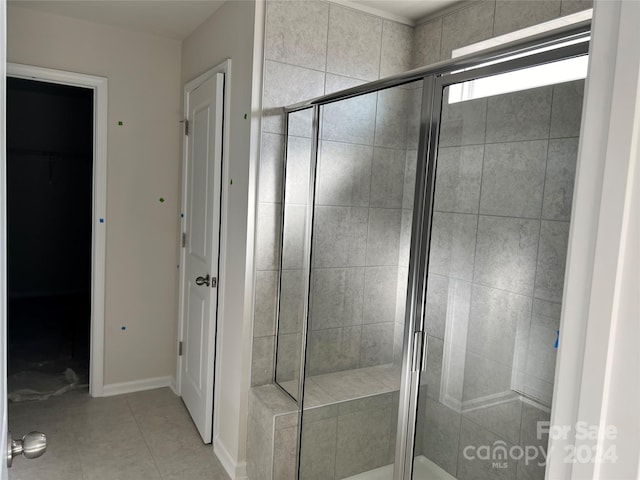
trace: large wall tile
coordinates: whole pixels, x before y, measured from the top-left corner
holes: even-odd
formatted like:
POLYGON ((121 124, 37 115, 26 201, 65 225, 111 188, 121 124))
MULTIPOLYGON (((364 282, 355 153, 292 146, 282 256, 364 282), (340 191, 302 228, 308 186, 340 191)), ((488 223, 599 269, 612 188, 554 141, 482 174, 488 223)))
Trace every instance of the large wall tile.
POLYGON ((471 300, 471 283, 430 273, 428 277, 425 319, 425 326, 431 335, 444 340, 447 328, 451 333, 450 340, 459 343, 458 339, 467 338, 467 333, 471 300))
POLYGON ((532 303, 531 297, 511 293, 491 288, 475 285, 473 289, 468 334, 468 350, 506 365, 512 365, 517 332, 529 325, 532 303))
POLYGON ((445 91, 445 100, 442 107, 441 118, 439 142, 439 147, 483 144, 485 140, 485 131, 487 111, 487 99, 472 100, 450 104, 446 103, 447 94, 445 91))
POLYGON ((417 433, 422 437, 423 452, 425 456, 433 462, 452 475, 456 474, 458 450, 458 444, 460 433, 461 415, 431 398, 426 398, 426 407, 424 428, 417 433))
POLYGON ((256 274, 256 285, 253 335, 256 337, 266 336, 275 334, 276 301, 277 293, 278 271, 258 271, 256 274))
POLYGON ((413 57, 413 68, 431 65, 440 61, 440 57, 442 30, 442 17, 435 20, 415 26, 414 28, 413 57))
POLYGON ((400 235, 401 233, 402 209, 393 209, 369 208, 369 227, 367 240, 366 263, 367 266, 398 265, 400 235))
POLYGON ((266 433, 253 416, 249 416, 248 421, 247 450, 247 470, 252 480, 272 480, 272 450, 271 443, 273 438, 266 433))
POLYGON ((363 323, 368 324, 392 322, 395 320, 398 273, 398 268, 394 266, 386 267, 368 267, 365 269, 364 282, 364 314, 363 323))
POLYGON ((540 222, 535 220, 501 217, 481 216, 479 220, 474 277, 474 283, 485 285, 530 296, 533 292, 540 222))
POLYGON ((399 267, 398 270, 396 290, 395 321, 398 325, 404 327, 406 315, 406 306, 408 287, 408 267, 399 267))
POLYGON ((307 207, 302 205, 285 205, 285 215, 282 259, 282 268, 287 269, 302 269, 304 262, 304 245, 307 211, 307 207))
POLYGON ((362 330, 360 367, 365 367, 388 364, 392 363, 393 357, 394 335, 394 322, 370 325, 363 325, 362 330))
POLYGON ((279 204, 264 203, 260 203, 258 207, 257 233, 256 264, 256 270, 276 270, 279 268, 280 252, 281 208, 279 204))
MULTIPOLYGON (((373 93, 332 103, 321 107, 322 117, 322 125, 321 138, 327 140, 368 145, 373 145, 374 141, 377 99, 378 93, 373 93)), ((363 81, 336 75, 327 74, 326 87, 326 92, 330 93, 360 85, 363 81)))
POLYGON ((370 206, 374 207, 395 208, 402 208, 405 173, 406 153, 402 150, 375 147, 373 155, 373 162, 371 172, 371 199, 370 206))
POLYGON ((303 423, 300 459, 300 478, 315 480, 333 480, 335 477, 335 468, 337 424, 337 418, 336 416, 315 422, 303 423))
POLYGON ((326 64, 327 37, 329 4, 321 1, 292 2, 288 1, 268 1, 267 5, 265 47, 265 58, 299 66, 324 71, 326 64))
POLYGON ((404 183, 402 208, 407 209, 413 209, 413 205, 415 197, 416 183, 416 178, 417 158, 418 154, 417 150, 407 150, 406 157, 404 183))
POLYGON ((559 328, 561 314, 562 308, 562 304, 534 298, 533 301, 532 324, 542 326, 554 330, 558 330, 559 328))
POLYGON ((452 50, 478 42, 492 37, 495 6, 495 1, 490 1, 484 0, 472 4, 453 13, 444 17, 443 22, 441 53, 440 60, 450 59, 452 50))
POLYGON ((593 0, 562 0, 561 15, 563 16, 567 15, 588 9, 593 8, 593 0))
POLYGON ((534 377, 549 383, 553 384, 555 376, 556 355, 557 351, 555 344, 557 337, 557 330, 538 325, 532 325, 529 337, 529 344, 526 368, 526 373, 527 377, 534 377))
POLYGON ((575 179, 579 138, 568 138, 566 139, 550 140, 549 145, 543 203, 542 214, 542 219, 567 221, 570 219, 575 179))
POLYGON ((405 85, 401 87, 409 90, 408 95, 407 122, 407 150, 417 150, 419 144, 421 124, 423 85, 423 81, 419 80, 410 84, 405 85))
POLYGON ((553 103, 552 109, 550 138, 578 137, 580 133, 583 100, 584 98, 584 80, 579 80, 554 86, 553 103))
POLYGON ((345 206, 369 206, 371 184, 373 148, 369 146, 322 141, 321 146, 317 177, 316 205, 345 206))
POLYGON ((464 379, 463 401, 470 406, 479 406, 488 403, 492 404, 496 402, 494 396, 503 395, 509 396, 512 393, 511 388, 511 366, 507 366, 471 352, 467 352, 466 357, 464 379))
POLYGON ((561 0, 500 0, 496 2, 496 7, 494 29, 494 36, 497 36, 554 19, 560 15, 561 0))
POLYGON ((382 19, 370 15, 334 4, 330 4, 327 61, 327 72, 367 80, 374 80, 379 77, 382 30, 382 19))
POLYGON ((303 318, 304 281, 303 274, 303 270, 282 270, 280 297, 278 327, 278 331, 282 334, 300 332, 303 318))
POLYGON ((569 230, 569 222, 560 222, 542 221, 540 237, 540 244, 537 263, 537 267, 534 294, 536 298, 559 302, 562 300, 569 230))
POLYGON ((413 210, 403 209, 402 212, 402 219, 400 239, 399 253, 398 266, 407 267, 409 266, 411 249, 411 240, 413 216, 413 210))
POLYGON ((253 339, 251 377, 251 385, 254 386, 264 385, 269 383, 273 380, 273 375, 275 336, 267 336, 265 337, 257 337, 253 339))
POLYGON ((311 329, 316 330, 361 324, 363 317, 363 296, 365 280, 364 267, 346 268, 314 269, 313 274, 311 302, 311 329))
MULTIPOLYGON (((325 76, 324 72, 298 67, 268 60, 265 63, 263 105, 263 117, 262 128, 263 132, 284 133, 284 113, 282 108, 295 103, 323 95, 325 76), (281 88, 286 84, 288 88, 281 88)), ((307 137, 311 135, 311 125, 309 116, 309 122, 296 122, 291 124, 290 133, 295 135, 307 137)))
MULTIPOLYGON (((515 480, 516 476, 516 460, 505 460, 506 468, 494 468, 494 464, 495 460, 491 458, 486 460, 480 459, 477 451, 478 447, 494 446, 494 442, 503 441, 505 440, 484 428, 463 417, 461 424, 461 428, 459 448, 457 478, 460 480, 476 480, 481 479, 504 480, 515 480), (467 456, 464 451, 469 447, 476 447, 466 450, 467 456)), ((512 446, 512 444, 505 442, 504 446, 508 451, 512 446)))
MULTIPOLYGON (((300 333, 295 333, 291 334, 280 334, 277 338, 277 349, 276 356, 277 360, 276 379, 279 383, 287 382, 293 380, 297 381, 299 377, 301 359, 302 345, 302 337, 300 333)), ((297 383, 290 391, 297 392, 297 383)))
POLYGON ((359 367, 361 344, 361 326, 337 328, 313 331, 308 332, 307 351, 307 376, 311 376, 353 369, 359 367))
POLYGON ((520 425, 522 410, 522 403, 518 395, 513 394, 513 398, 505 402, 473 410, 463 413, 464 417, 507 440, 515 444, 519 443, 520 431, 520 425))
POLYGON ((540 448, 544 449, 545 457, 548 445, 548 434, 544 433, 539 436, 538 429, 538 422, 550 422, 550 417, 549 413, 527 403, 523 403, 521 426, 520 445, 526 447, 528 445, 538 447, 538 452, 540 452, 536 458, 530 459, 524 458, 519 460, 517 470, 519 480, 544 480, 546 467, 543 455, 540 451, 540 448))
POLYGON ((480 214, 530 218, 539 218, 541 214, 545 175, 547 149, 548 143, 546 139, 537 141, 491 144, 485 146, 480 207, 480 214))
POLYGON ((330 267, 361 266, 365 264, 365 253, 367 245, 368 218, 369 214, 368 208, 342 207, 334 207, 316 206, 315 213, 313 262, 314 267, 330 267))
POLYGON ((464 280, 471 281, 473 275, 474 255, 476 239, 477 216, 464 214, 433 212, 431 242, 429 257, 429 272, 464 280))
POLYGON ((390 436, 390 424, 391 406, 379 409, 366 410, 343 416, 338 417, 338 424, 336 466, 336 478, 343 478, 380 467, 387 463, 387 455, 390 436))
POLYGON ((395 74, 404 72, 411 69, 413 31, 412 27, 388 20, 383 20, 383 26, 380 71, 380 77, 384 77, 395 74))
MULTIPOLYGON (((309 180, 311 156, 311 139, 300 137, 289 136, 287 142, 287 149, 286 187, 285 202, 288 204, 294 204, 307 205, 309 200, 309 180)), ((280 201, 281 192, 278 192, 278 199, 275 201, 280 201)))
POLYGON ((274 480, 279 479, 287 479, 294 478, 296 474, 297 440, 298 427, 289 427, 275 430, 274 441, 274 451, 273 472, 274 480))
POLYGON ((440 398, 441 387, 443 368, 443 359, 445 344, 441 339, 428 335, 426 366, 426 370, 421 374, 420 385, 426 385, 427 389, 427 395, 431 398, 440 398))
POLYGON ((284 136, 276 134, 262 133, 259 181, 259 201, 267 203, 280 203, 282 198, 282 182, 283 174, 284 146, 284 136))
POLYGON ((379 147, 392 148, 405 150, 407 146, 407 132, 409 113, 409 107, 408 100, 412 92, 401 87, 396 87, 389 89, 378 92, 378 101, 376 113, 375 145, 379 147))
POLYGON ((549 121, 551 113, 551 104, 553 87, 542 87, 533 89, 495 96, 488 99, 487 125, 486 137, 487 143, 533 140, 548 138, 549 132, 549 121))
POLYGON ((436 175, 436 185, 434 209, 437 211, 463 213, 478 213, 484 151, 484 146, 479 145, 475 146, 441 148, 438 153, 438 159, 436 175))

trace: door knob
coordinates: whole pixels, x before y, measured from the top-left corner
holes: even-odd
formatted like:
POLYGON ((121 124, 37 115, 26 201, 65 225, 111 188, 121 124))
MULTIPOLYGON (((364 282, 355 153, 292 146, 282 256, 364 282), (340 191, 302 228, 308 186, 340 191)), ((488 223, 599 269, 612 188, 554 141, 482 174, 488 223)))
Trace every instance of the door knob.
POLYGON ((22 439, 13 440, 9 431, 7 442, 7 466, 11 467, 13 459, 17 456, 23 455, 28 459, 33 459, 39 457, 46 452, 47 440, 45 434, 38 432, 31 432, 23 436, 22 439))
POLYGON ((208 273, 205 277, 200 276, 196 278, 195 283, 198 285, 205 285, 209 286, 210 284, 210 277, 208 273))

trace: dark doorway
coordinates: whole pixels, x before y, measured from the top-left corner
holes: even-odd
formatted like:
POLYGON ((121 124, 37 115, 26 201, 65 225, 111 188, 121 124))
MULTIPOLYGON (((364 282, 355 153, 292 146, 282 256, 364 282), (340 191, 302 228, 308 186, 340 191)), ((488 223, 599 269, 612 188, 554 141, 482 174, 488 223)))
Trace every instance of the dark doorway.
POLYGON ((92 89, 7 77, 7 227, 8 253, 8 384, 9 400, 16 401, 38 399, 88 385, 91 309, 93 141, 94 93, 92 89))

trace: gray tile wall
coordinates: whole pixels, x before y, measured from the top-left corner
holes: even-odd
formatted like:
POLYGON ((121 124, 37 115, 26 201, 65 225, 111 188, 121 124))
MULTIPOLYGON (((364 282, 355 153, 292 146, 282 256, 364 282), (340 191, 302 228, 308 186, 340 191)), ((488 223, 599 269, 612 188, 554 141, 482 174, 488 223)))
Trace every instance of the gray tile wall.
MULTIPOLYGON (((514 350, 522 382, 528 382, 530 395, 550 395, 555 357, 552 346, 559 321, 563 263, 575 168, 582 83, 575 82, 520 96, 458 104, 443 116, 436 208, 442 230, 434 256, 440 272, 430 274, 428 303, 430 332, 429 363, 419 421, 427 434, 417 439, 417 450, 460 478, 478 476, 472 465, 459 467, 459 445, 490 438, 515 441, 515 436, 494 423, 495 415, 462 415, 439 402, 442 387, 460 402, 510 386, 512 369, 501 362, 514 350), (493 349, 481 338, 491 338, 491 330, 501 330, 506 317, 509 324, 493 349), (445 347, 446 319, 455 327, 453 338, 466 340, 445 347), (472 320, 496 311, 495 321, 484 325, 472 320), (465 356, 468 328, 477 333, 465 356), (509 281, 506 285, 498 270, 507 268, 509 281), (465 380, 465 366, 478 377, 465 380), (505 168, 496 168, 509 157, 515 160, 505 168), (444 367, 455 374, 447 378, 442 374, 444 367), (528 320, 525 335, 518 326, 528 320), (529 199, 517 194, 524 187, 529 199), (476 218, 476 226, 464 216, 476 218)), ((592 0, 530 1, 483 0, 438 18, 431 18, 414 29, 323 1, 288 2, 267 1, 264 95, 264 114, 260 180, 254 341, 251 384, 260 385, 272 381, 275 325, 274 293, 278 254, 283 125, 279 107, 393 73, 448 58, 452 49, 590 7, 592 0)), ((349 235, 354 239, 368 238, 372 209, 377 224, 399 226, 396 264, 386 264, 384 250, 363 253, 351 244, 339 255, 342 265, 314 266, 320 295, 328 295, 325 331, 335 333, 335 345, 364 344, 380 351, 380 339, 388 339, 387 322, 375 322, 377 311, 366 299, 376 299, 375 291, 366 292, 367 279, 389 280, 395 267, 399 278, 406 278, 417 146, 416 123, 409 122, 395 131, 394 109, 375 111, 402 96, 413 107, 418 89, 354 99, 324 111, 322 147, 354 159, 340 179, 370 177, 372 183, 354 182, 342 189, 323 183, 321 200, 326 202, 324 220, 330 222, 350 221, 349 235), (401 207, 399 185, 387 180, 399 177, 402 144, 405 154, 401 207), (348 323, 361 314, 374 320, 360 325, 348 323), (331 275, 342 287, 333 295, 331 282, 322 274, 331 275), (391 170, 388 178, 378 172, 382 165, 391 170), (352 300, 362 292, 362 303, 352 300), (399 218, 387 210, 399 209, 399 218)), ((513 416, 520 414, 520 444, 535 434, 535 421, 547 415, 528 404, 502 407, 513 416)), ((397 302, 393 338, 400 345, 404 304, 397 302)), ((322 437, 335 438, 337 426, 335 417, 317 425, 322 437)), ((517 465, 518 478, 544 478, 543 469, 517 465)), ((337 355, 336 363, 355 364, 355 357, 337 355)), ((500 472, 507 478, 515 478, 516 467, 500 472)), ((396 296, 403 298, 402 282, 397 282, 396 296)), ((334 478, 336 465, 331 464, 326 478, 334 478)), ((294 299, 289 299, 290 312, 300 307, 294 299)), ((381 243, 392 233, 378 230, 381 243)), ((336 445, 328 441, 328 458, 336 445)), ((334 262, 328 254, 321 262, 334 262)), ((309 130, 306 124, 295 135, 309 130)), ((331 173, 331 161, 324 166, 331 173)))
MULTIPOLYGON (((312 287, 311 321, 308 343, 308 370, 312 375, 392 362, 399 335, 395 320, 403 314, 396 309, 399 276, 405 282, 408 251, 412 182, 417 144, 418 108, 411 109, 421 92, 414 86, 394 89, 324 107, 318 169, 312 287)), ((284 123, 279 107, 406 70, 411 67, 413 28, 325 1, 268 1, 267 6, 264 87, 264 110, 258 218, 257 263, 252 386, 272 382, 276 307, 277 274, 279 251, 284 123)), ((298 363, 294 338, 296 321, 289 321, 287 334, 292 340, 280 338, 280 348, 289 346, 290 352, 279 354, 278 378, 284 380, 287 372, 292 375, 298 363)), ((288 195, 285 215, 291 219, 284 236, 300 231, 305 214, 288 203, 305 204, 307 198, 293 199, 288 195)), ((310 124, 298 120, 289 128, 298 143, 296 152, 308 152, 310 124)), ((295 258, 301 241, 285 241, 283 256, 285 264, 295 258)), ((301 304, 290 298, 285 318, 299 319, 301 304)), ((300 281, 301 270, 287 264, 292 288, 300 281)), ((291 191, 306 192, 305 184, 301 184, 291 191)), ((301 182, 307 178, 303 171, 301 182)))

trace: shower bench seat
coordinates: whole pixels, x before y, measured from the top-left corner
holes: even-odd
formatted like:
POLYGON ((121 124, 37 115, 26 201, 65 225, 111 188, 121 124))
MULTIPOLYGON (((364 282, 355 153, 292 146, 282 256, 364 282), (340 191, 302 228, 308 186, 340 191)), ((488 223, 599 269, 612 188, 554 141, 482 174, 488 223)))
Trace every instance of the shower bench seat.
MULTIPOLYGON (((392 364, 311 376, 306 379, 302 418, 303 428, 300 465, 302 478, 306 469, 312 467, 316 473, 320 464, 327 475, 322 478, 343 478, 390 464, 394 455, 400 381, 400 367, 392 364)), ((296 402, 276 385, 272 384, 251 388, 249 400, 247 468, 250 480, 282 480, 295 478, 296 458, 299 412, 296 402)), ((295 383, 282 385, 294 391, 295 383)))

